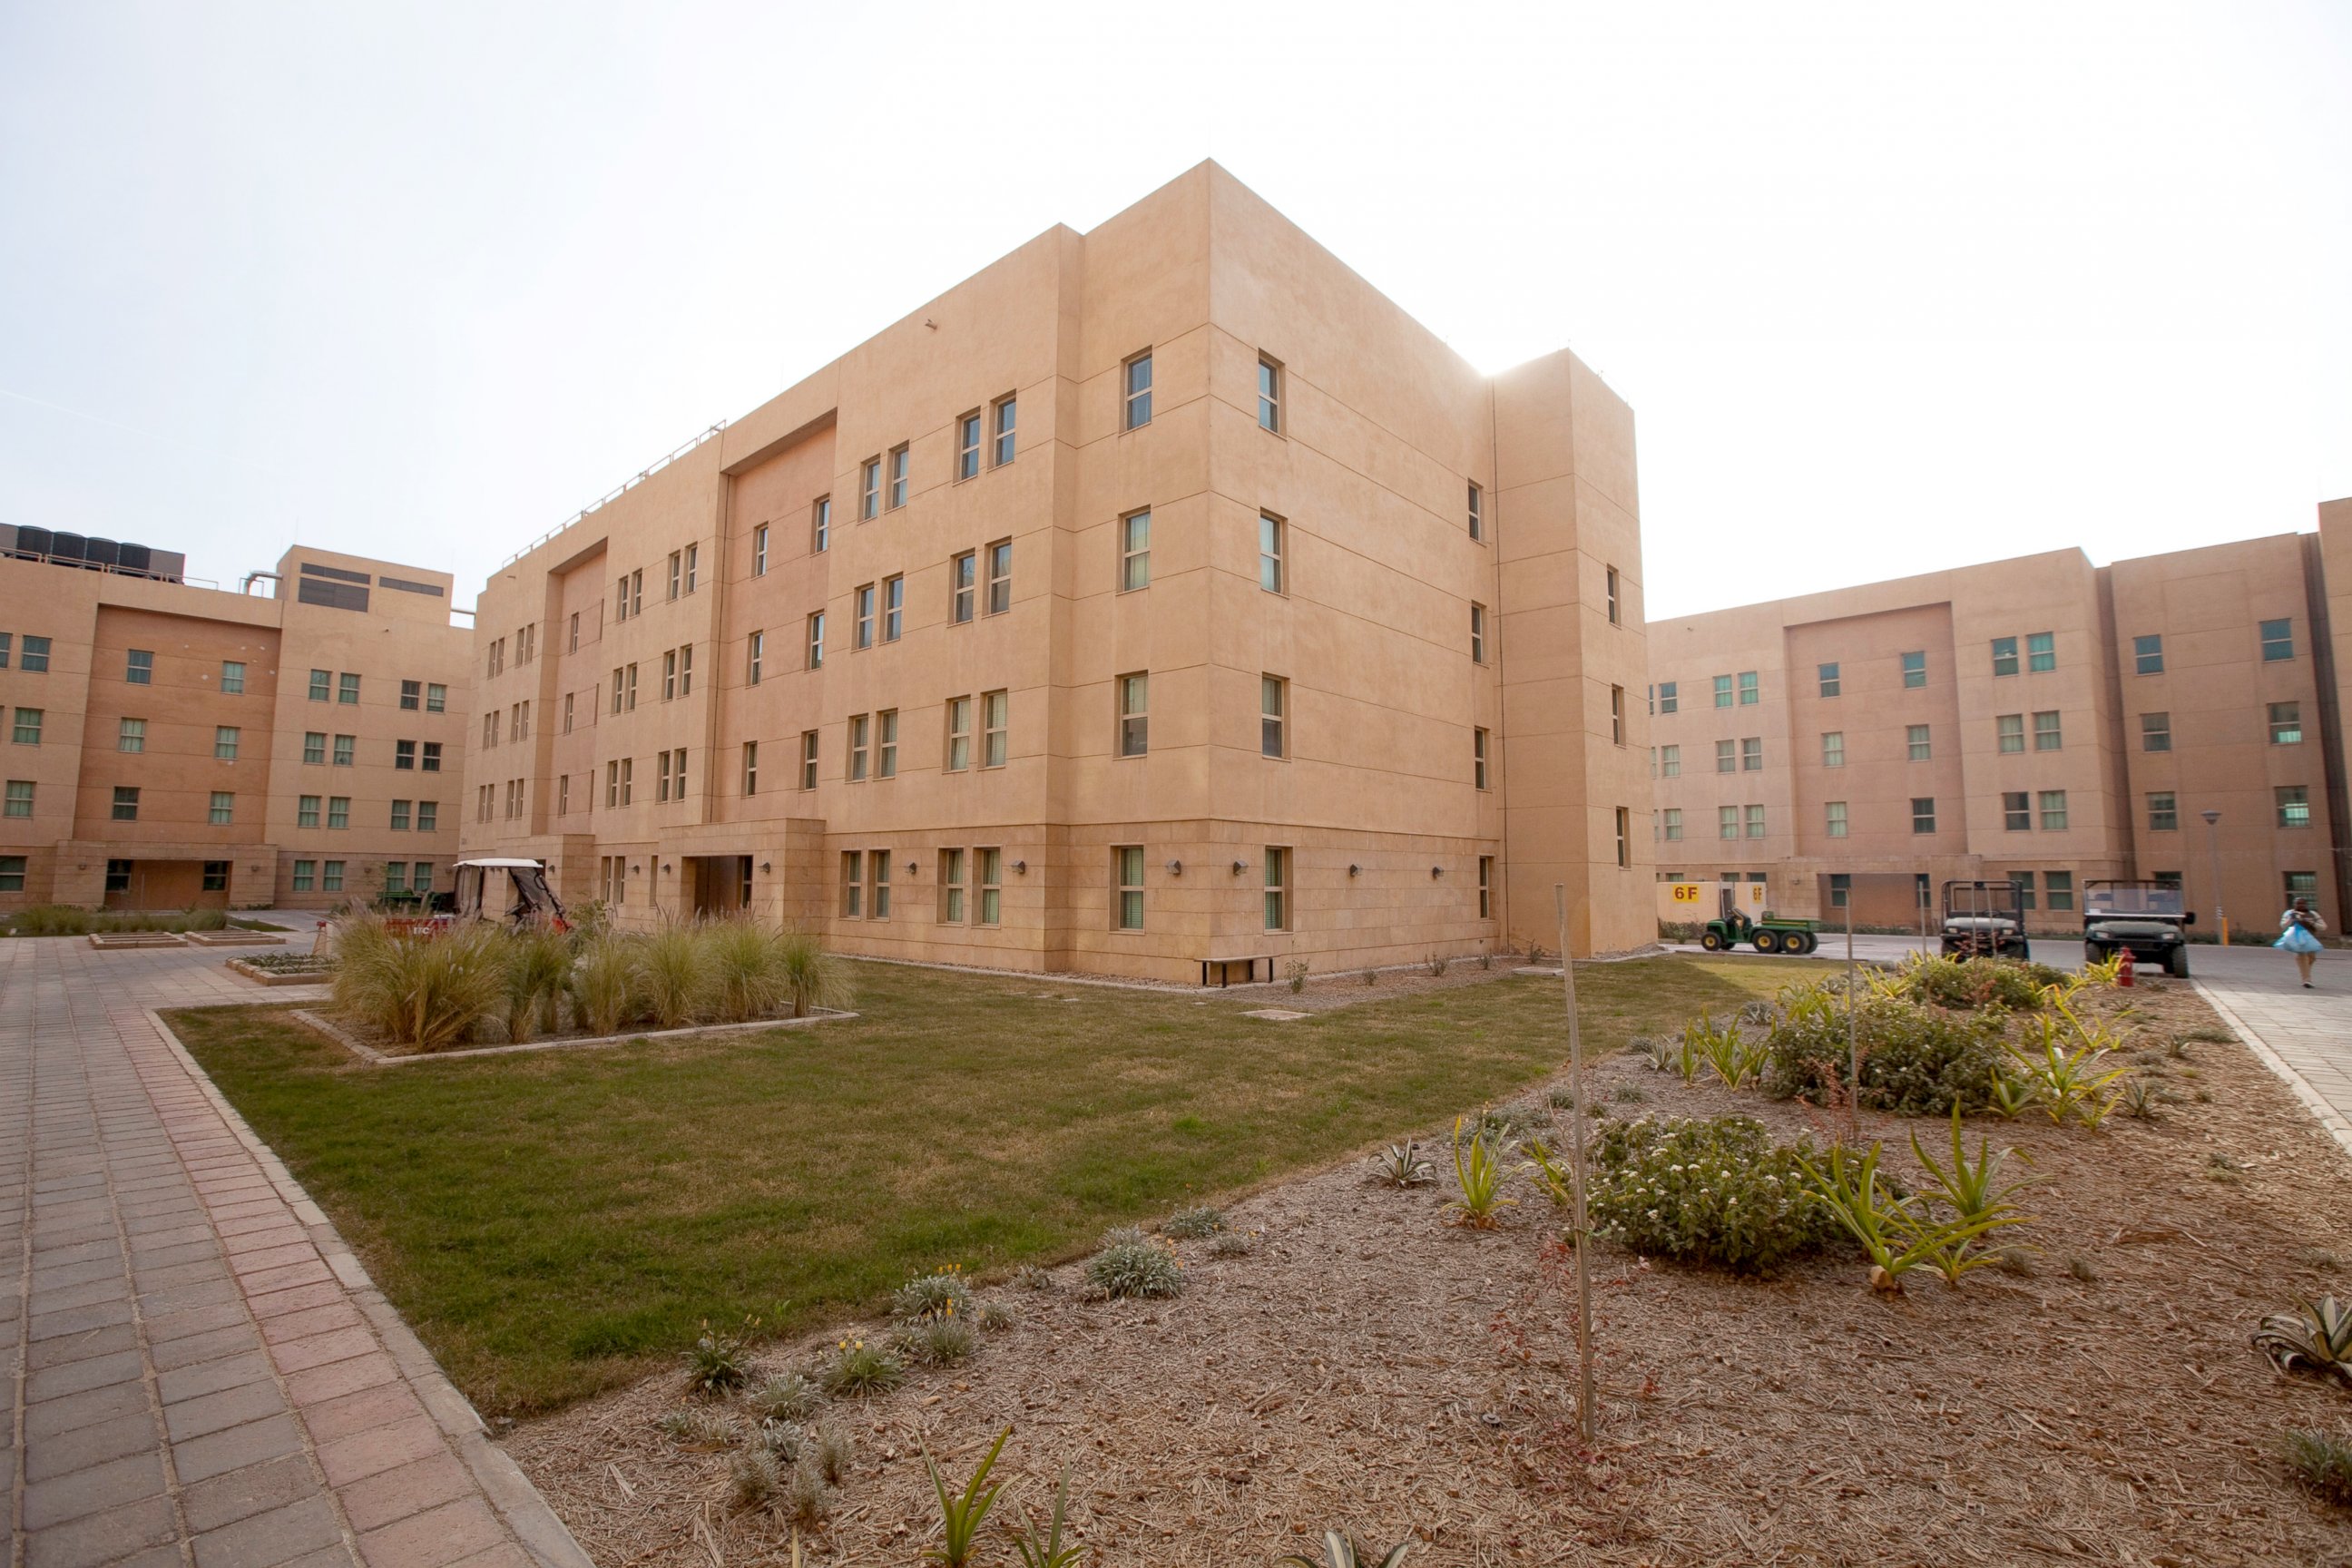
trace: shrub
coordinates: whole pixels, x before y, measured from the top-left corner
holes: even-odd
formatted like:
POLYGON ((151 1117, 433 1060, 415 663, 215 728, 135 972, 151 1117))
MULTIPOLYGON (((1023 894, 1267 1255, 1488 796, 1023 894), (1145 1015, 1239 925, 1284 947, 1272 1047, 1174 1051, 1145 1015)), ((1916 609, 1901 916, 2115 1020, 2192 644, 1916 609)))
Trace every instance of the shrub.
POLYGON ((1293 960, 1286 965, 1286 977, 1289 991, 1296 994, 1303 992, 1309 971, 1309 964, 1304 960, 1293 960))
POLYGON ((1225 1229, 1225 1222, 1222 1211, 1214 1207, 1203 1205, 1175 1211, 1161 1224, 1160 1230, 1168 1237, 1180 1239, 1202 1239, 1225 1229))
POLYGON ((1449 960, 1443 956, 1432 952, 1425 960, 1428 973, 1433 977, 1443 977, 1447 972, 1449 960))
POLYGON ((696 1394, 713 1394, 739 1388, 748 1383, 750 1374, 746 1345, 741 1338, 714 1331, 706 1324, 693 1345, 685 1353, 688 1387, 696 1394))
POLYGON ((767 1421, 801 1421, 814 1413, 821 1402, 822 1392, 811 1377, 796 1370, 771 1376, 750 1393, 748 1402, 752 1410, 767 1421))
POLYGON ((1010 1327, 1017 1321, 1017 1313, 1010 1304, 994 1299, 984 1299, 975 1304, 971 1320, 981 1331, 992 1332, 1010 1327))
MULTIPOLYGON (((1906 1115, 1947 1115, 1956 1104, 1970 1113, 1990 1108, 2004 1063, 1999 1025, 1992 1019, 1947 1013, 1895 995, 1875 995, 1854 1000, 1854 1033, 1863 1058, 1857 1099, 1863 1106, 1906 1115)), ((1844 1007, 1825 991, 1815 988, 1790 1000, 1767 1037, 1763 1088, 1775 1098, 1802 1096, 1816 1104, 1828 1104, 1833 1090, 1850 1085, 1844 1007)))
POLYGON ((1026 1290, 1041 1292, 1054 1289, 1053 1275, 1049 1269, 1036 1265, 1024 1265, 1015 1271, 1012 1281, 1015 1287, 1026 1290))
POLYGON ((2297 1480, 2326 1501, 2340 1506, 2352 1506, 2352 1430, 2334 1433, 2319 1429, 2293 1428, 2285 1432, 2283 1444, 2285 1458, 2297 1480))
POLYGON ((1249 1233, 1228 1231, 1220 1234, 1212 1240, 1209 1248, 1211 1257, 1222 1258, 1246 1256, 1254 1250, 1255 1237, 1249 1233))
POLYGON ((956 1364, 969 1358, 978 1349, 978 1336, 969 1318, 956 1316, 951 1309, 941 1316, 913 1320, 903 1325, 895 1337, 896 1349, 906 1361, 923 1366, 939 1367, 956 1364))
POLYGON ((365 914, 340 922, 336 945, 341 961, 334 978, 331 1004, 335 1010, 365 1024, 389 1040, 431 1051, 464 1043, 505 1002, 507 938, 488 925, 460 927, 428 939, 394 937, 378 918, 365 914))
POLYGON ((1938 957, 1920 957, 1907 963, 1897 974, 1897 986, 1914 997, 1948 1008, 1974 1009, 1993 1006, 2021 1011, 2035 1010, 2043 1005, 2042 989, 2054 985, 2066 992, 2075 984, 2070 975, 2044 964, 1979 958, 1965 960, 1938 957))
POLYGON ((1169 1245, 1147 1239, 1124 1237, 1115 1231, 1106 1237, 1107 1246, 1087 1264, 1087 1279, 1090 1293, 1100 1299, 1155 1299, 1174 1297, 1181 1292, 1184 1283, 1181 1263, 1169 1245))
POLYGON ((862 1339, 845 1339, 838 1342, 835 1354, 824 1363, 818 1376, 826 1393, 835 1396, 858 1396, 888 1391, 904 1380, 904 1364, 887 1349, 868 1346, 862 1339))
POLYGON ((971 1289, 960 1265, 950 1264, 908 1280, 893 1293, 892 1314, 903 1320, 927 1319, 971 1312, 973 1300, 971 1289))
POLYGON ((1811 1144, 1772 1145, 1761 1122, 1736 1114, 1714 1119, 1643 1119, 1602 1124, 1592 1145, 1592 1173, 1588 1187, 1588 1210, 1596 1231, 1638 1252, 1752 1274, 1763 1274, 1835 1238, 1835 1222, 1808 1194, 1800 1159, 1811 1144))
POLYGON ((704 1008, 709 976, 701 933, 691 925, 673 921, 635 943, 637 989, 656 1026, 666 1030, 691 1023, 704 1008))

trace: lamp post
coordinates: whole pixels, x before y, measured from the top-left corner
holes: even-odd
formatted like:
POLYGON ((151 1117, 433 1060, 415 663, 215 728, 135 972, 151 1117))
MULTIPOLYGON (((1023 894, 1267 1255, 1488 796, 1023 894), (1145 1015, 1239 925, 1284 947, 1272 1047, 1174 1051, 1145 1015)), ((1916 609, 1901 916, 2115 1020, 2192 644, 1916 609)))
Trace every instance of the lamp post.
POLYGON ((2226 948, 2229 944, 2229 928, 2222 902, 2221 883, 2221 864, 2218 844, 2218 823, 2221 815, 2218 810, 2208 809, 2200 813, 2209 830, 2209 844, 2215 882, 2214 913, 2219 931, 2220 944, 2226 948))

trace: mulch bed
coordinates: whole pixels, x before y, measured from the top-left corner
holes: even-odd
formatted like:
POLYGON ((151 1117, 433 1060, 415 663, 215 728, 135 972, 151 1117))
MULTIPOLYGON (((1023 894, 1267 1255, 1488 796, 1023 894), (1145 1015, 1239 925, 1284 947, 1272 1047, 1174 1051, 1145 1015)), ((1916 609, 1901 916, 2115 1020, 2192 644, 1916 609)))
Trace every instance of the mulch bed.
MULTIPOLYGON (((2280 1083, 2237 1044, 2195 1043, 2153 1068, 2182 1099, 2152 1123, 2115 1117, 2095 1135, 2032 1118, 1969 1125, 2030 1154, 2042 1182, 2024 1205, 2037 1223, 2010 1233, 2038 1248, 2022 1270, 1979 1269, 1954 1290, 1920 1272, 1901 1299, 1871 1295, 1858 1255, 1827 1255, 1759 1283, 1595 1248, 1600 1436, 1591 1454, 1575 1442, 1573 1322, 1555 1214, 1529 1186, 1500 1231, 1475 1234, 1446 1223, 1451 1180, 1405 1193, 1377 1185, 1356 1161, 1237 1203, 1228 1218, 1258 1239, 1247 1257, 1213 1258, 1205 1242, 1181 1243, 1191 1286, 1173 1301, 1089 1303, 1076 1297, 1077 1265, 1055 1269, 1050 1290, 993 1289, 1021 1315, 962 1367, 918 1374, 898 1393, 827 1412, 858 1444, 831 1520, 805 1543, 811 1563, 911 1563, 938 1526, 918 1438, 961 1480, 998 1429, 1015 1428, 998 1470, 1015 1502, 1041 1511, 1068 1465, 1075 1521, 1098 1563, 1265 1563, 1338 1524, 1379 1545, 1412 1534, 1415 1563, 2352 1563, 2352 1511, 2331 1511, 2294 1487, 2276 1451, 2283 1428, 2352 1420, 2352 1394, 2274 1371, 2246 1340, 2258 1320, 2295 1296, 2352 1286, 2351 1164, 2280 1083)), ((667 1375, 508 1432, 508 1447, 599 1563, 707 1567, 783 1558, 788 1528, 772 1515, 728 1511, 725 1456, 678 1451, 656 1426, 683 1395, 667 1375)), ((1809 1131, 1803 1109, 1664 1076, 1623 1055, 1588 1068, 1589 1095, 1618 1114, 1748 1112, 1788 1136, 1809 1131)), ((2189 988, 2176 985, 2096 996, 2093 1011, 2132 1005, 2135 1043, 2158 1046, 2219 1021, 2189 988)), ((1863 1118, 1902 1170, 1912 1129, 1933 1152, 1939 1126, 1863 1118)), ((763 1370, 807 1364, 839 1331, 762 1354, 763 1370)), ((984 1562, 1013 1561, 992 1523, 984 1562)))

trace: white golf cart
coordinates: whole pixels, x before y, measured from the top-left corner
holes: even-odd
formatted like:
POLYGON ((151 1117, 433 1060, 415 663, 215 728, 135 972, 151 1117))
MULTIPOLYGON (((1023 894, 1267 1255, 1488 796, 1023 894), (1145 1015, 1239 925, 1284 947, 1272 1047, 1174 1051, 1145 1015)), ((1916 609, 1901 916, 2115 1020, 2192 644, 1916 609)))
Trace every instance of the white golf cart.
POLYGON ((562 908, 548 883, 544 862, 524 858, 482 858, 457 861, 454 867, 456 885, 447 911, 454 922, 493 921, 517 926, 541 921, 561 930, 569 929, 562 908))

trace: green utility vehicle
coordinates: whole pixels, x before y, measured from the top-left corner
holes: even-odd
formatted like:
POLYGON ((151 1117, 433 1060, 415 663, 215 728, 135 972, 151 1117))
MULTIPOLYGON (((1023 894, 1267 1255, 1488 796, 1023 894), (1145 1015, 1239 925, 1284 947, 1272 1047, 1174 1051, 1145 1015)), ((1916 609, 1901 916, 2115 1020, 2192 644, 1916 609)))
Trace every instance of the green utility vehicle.
POLYGON ((1732 950, 1743 942, 1751 943, 1758 952, 1801 955, 1816 951, 1821 923, 1813 921, 1779 918, 1768 910, 1754 921, 1735 908, 1717 919, 1706 922, 1700 938, 1702 947, 1710 952, 1732 950))

